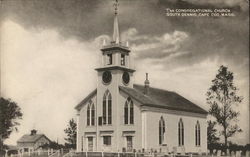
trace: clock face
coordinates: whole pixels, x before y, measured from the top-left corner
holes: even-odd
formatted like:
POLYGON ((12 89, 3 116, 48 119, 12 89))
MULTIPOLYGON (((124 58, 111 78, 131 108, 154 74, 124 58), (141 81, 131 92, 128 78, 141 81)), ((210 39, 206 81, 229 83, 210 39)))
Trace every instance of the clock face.
POLYGON ((112 79, 112 75, 110 71, 105 71, 104 73, 103 71, 102 78, 103 82, 107 84, 108 83, 110 83, 112 79))
POLYGON ((124 72, 122 76, 123 82, 126 84, 128 84, 130 80, 130 76, 128 72, 124 72))

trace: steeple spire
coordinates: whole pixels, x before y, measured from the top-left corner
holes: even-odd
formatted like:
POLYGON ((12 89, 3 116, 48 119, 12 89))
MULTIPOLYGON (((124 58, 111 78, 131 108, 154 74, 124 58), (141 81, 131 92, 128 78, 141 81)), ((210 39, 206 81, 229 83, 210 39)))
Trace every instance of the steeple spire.
POLYGON ((114 6, 115 12, 114 22, 114 26, 113 30, 114 28, 113 33, 113 42, 117 44, 119 44, 120 40, 119 30, 118 21, 118 16, 117 18, 118 10, 118 4, 119 6, 118 0, 115 0, 114 6))

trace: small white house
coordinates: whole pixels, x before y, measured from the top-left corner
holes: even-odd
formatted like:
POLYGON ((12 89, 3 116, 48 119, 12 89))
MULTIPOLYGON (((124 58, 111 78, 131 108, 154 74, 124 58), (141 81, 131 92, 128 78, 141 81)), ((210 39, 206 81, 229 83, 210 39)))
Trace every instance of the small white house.
POLYGON ((43 134, 37 134, 37 131, 32 129, 30 134, 27 134, 23 135, 19 140, 18 138, 17 145, 18 149, 22 151, 23 152, 35 151, 36 150, 41 146, 45 145, 46 144, 50 144, 51 142, 51 140, 43 134))
POLYGON ((96 69, 97 73, 97 87, 74 108, 78 111, 77 130, 77 151, 123 151, 121 150, 132 151, 133 149, 140 150, 151 150, 175 152, 179 153, 186 152, 207 152, 207 122, 206 124, 207 111, 178 94, 170 91, 151 87, 147 75, 144 85, 140 85, 134 84, 134 74, 136 70, 131 68, 130 63, 130 53, 132 53, 129 47, 123 45, 120 40, 118 23, 117 10, 114 18, 114 25, 113 40, 110 44, 106 45, 101 49, 102 59, 102 66, 96 69))

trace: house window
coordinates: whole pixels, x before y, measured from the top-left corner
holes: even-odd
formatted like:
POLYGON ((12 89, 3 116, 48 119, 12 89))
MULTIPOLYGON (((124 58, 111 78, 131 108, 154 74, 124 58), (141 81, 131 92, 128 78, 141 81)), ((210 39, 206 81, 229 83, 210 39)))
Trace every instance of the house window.
POLYGON ((106 146, 111 146, 111 136, 103 136, 103 144, 106 146))
POLYGON ((134 124, 134 109, 133 100, 132 102, 131 98, 127 98, 126 103, 125 101, 124 112, 124 124, 134 124))
POLYGON ((91 100, 88 104, 87 111, 87 126, 91 126, 89 125, 94 126, 95 124, 95 107, 93 102, 91 100))
POLYGON ((109 91, 106 91, 103 97, 103 119, 102 117, 103 121, 103 124, 112 124, 112 99, 111 95, 109 91))
POLYGON ((179 146, 183 146, 184 144, 184 127, 182 119, 180 119, 178 125, 178 142, 179 146))
POLYGON ((196 146, 200 146, 200 125, 198 120, 195 126, 195 144, 196 146))
POLYGON ((125 54, 121 54, 121 65, 125 65, 125 54))
POLYGON ((107 54, 107 65, 111 65, 112 63, 112 54, 107 54))
POLYGON ((162 116, 159 121, 159 143, 160 145, 163 144, 164 140, 165 128, 165 122, 162 116))

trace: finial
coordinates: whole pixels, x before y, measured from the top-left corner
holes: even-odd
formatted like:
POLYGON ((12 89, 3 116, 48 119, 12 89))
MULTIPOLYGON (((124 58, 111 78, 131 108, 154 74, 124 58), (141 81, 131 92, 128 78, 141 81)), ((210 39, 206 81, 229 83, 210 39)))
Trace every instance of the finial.
POLYGON ((106 46, 106 39, 103 39, 103 46, 106 46))
POLYGON ((150 83, 148 77, 148 73, 146 73, 146 77, 145 82, 144 81, 145 86, 149 86, 150 83))
POLYGON ((117 14, 118 10, 118 6, 119 6, 118 0, 115 0, 114 4, 113 5, 115 10, 115 14, 117 14))
POLYGON ((129 41, 126 42, 126 47, 129 47, 129 41))
POLYGON ((147 94, 145 95, 149 94, 149 85, 150 83, 148 79, 148 73, 146 73, 146 80, 144 82, 144 94, 147 94))

